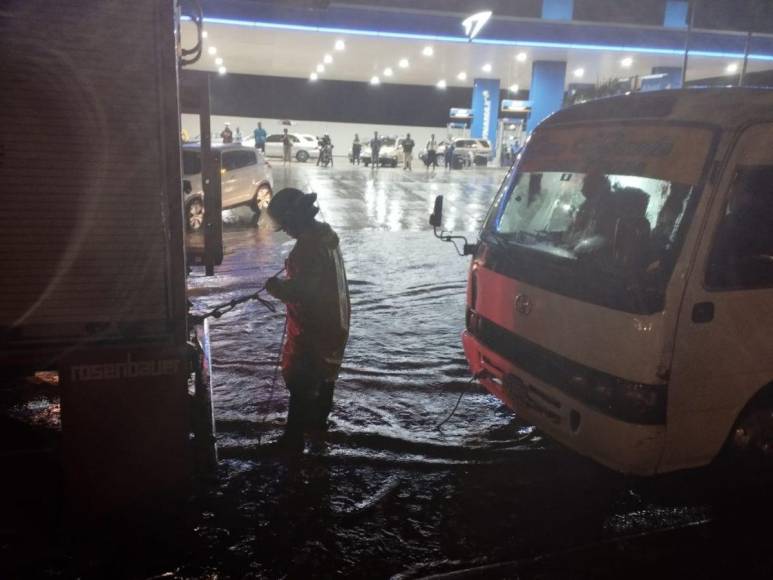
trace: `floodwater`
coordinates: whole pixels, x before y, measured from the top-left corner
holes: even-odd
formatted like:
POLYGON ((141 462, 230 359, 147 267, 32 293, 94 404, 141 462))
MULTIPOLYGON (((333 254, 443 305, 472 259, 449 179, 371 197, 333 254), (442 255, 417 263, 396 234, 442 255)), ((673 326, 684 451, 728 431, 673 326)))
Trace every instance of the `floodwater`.
MULTIPOLYGON (((201 487, 173 532, 127 533, 128 538, 73 541, 47 529, 22 551, 13 530, 0 529, 0 562, 12 563, 13 576, 53 578, 416 578, 484 565, 468 578, 681 578, 689 574, 709 578, 770 578, 773 568, 767 549, 768 531, 760 530, 769 516, 767 494, 752 495, 726 479, 716 480, 699 471, 642 481, 616 475, 548 441, 470 381, 461 345, 468 258, 459 258, 453 246, 435 239, 426 221, 436 194, 445 194, 445 226, 473 238, 505 173, 497 169, 477 169, 429 175, 422 169, 410 174, 394 169, 334 168, 274 164, 275 189, 290 185, 319 194, 320 218, 330 223, 340 236, 352 297, 352 330, 326 441, 292 461, 275 456, 267 445, 282 432, 288 396, 276 367, 284 320, 282 307, 273 313, 254 300, 211 322, 215 415, 221 461, 217 479, 201 487)), ((236 209, 224 214, 225 261, 212 278, 195 268, 189 280, 190 298, 197 313, 257 289, 281 267, 294 242, 285 236, 254 225, 249 209, 236 209)), ((33 399, 11 409, 28 423, 45 422, 56 402, 56 396, 42 388, 33 399)))

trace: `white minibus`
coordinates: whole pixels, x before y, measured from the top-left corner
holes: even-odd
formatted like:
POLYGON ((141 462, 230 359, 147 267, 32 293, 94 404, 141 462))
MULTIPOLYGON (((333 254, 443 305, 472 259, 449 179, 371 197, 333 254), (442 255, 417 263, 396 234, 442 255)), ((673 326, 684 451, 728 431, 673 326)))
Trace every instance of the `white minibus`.
POLYGON ((473 258, 468 281, 466 326, 462 341, 469 365, 482 384, 521 416, 561 443, 617 471, 646 475, 705 465, 721 454, 773 459, 773 92, 754 89, 695 89, 634 94, 593 101, 557 112, 535 129, 521 157, 508 174, 494 200, 477 243, 465 246, 473 258))

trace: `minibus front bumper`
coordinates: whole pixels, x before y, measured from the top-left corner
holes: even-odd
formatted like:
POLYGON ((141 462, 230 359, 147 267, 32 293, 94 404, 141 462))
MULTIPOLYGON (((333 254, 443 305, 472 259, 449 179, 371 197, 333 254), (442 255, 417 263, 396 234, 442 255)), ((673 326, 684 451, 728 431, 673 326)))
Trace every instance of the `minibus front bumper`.
POLYGON ((640 475, 651 475, 656 472, 665 440, 666 424, 640 424, 622 420, 593 407, 530 374, 483 343, 466 330, 463 334, 463 346, 471 369, 484 387, 517 413, 519 417, 531 423, 559 442, 583 455, 587 456, 606 466, 619 472, 640 475))

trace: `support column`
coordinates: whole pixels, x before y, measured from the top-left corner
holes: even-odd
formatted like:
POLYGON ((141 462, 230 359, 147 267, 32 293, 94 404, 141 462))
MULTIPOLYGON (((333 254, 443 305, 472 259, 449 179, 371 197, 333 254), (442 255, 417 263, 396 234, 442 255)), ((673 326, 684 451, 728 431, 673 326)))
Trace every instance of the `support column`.
POLYGON ((688 19, 689 5, 687 0, 667 0, 664 12, 664 17, 663 26, 667 28, 675 28, 686 29, 688 25, 688 19))
POLYGON ((496 138, 500 100, 500 79, 475 79, 473 84, 472 107, 473 116, 471 128, 471 138, 488 139, 494 149, 496 145, 496 138))
POLYGON ((573 17, 574 0, 543 0, 542 11, 542 18, 548 20, 564 20, 571 21, 573 17))
POLYGON ((527 127, 530 133, 539 123, 552 113, 561 109, 563 104, 566 70, 566 61, 534 61, 532 68, 532 75, 529 99, 531 103, 531 113, 527 127))

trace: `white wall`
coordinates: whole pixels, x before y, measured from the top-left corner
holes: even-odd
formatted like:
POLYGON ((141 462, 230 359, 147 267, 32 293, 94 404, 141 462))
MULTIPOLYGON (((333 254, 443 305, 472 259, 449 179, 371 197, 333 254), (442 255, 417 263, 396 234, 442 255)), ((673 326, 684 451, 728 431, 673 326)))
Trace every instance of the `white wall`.
MULTIPOLYGON (((433 133, 438 141, 446 139, 450 131, 445 127, 425 127, 367 124, 308 121, 293 121, 293 126, 287 127, 290 132, 311 134, 317 136, 329 134, 334 145, 334 155, 339 156, 346 156, 350 150, 355 133, 359 135, 360 141, 364 143, 371 139, 375 130, 382 136, 396 136, 403 137, 408 132, 416 142, 418 149, 422 149, 433 133)), ((215 115, 211 116, 211 132, 213 141, 217 140, 226 122, 230 123, 232 131, 239 127, 244 137, 250 136, 259 120, 268 134, 279 133, 286 127, 277 119, 234 117, 215 115)), ((181 122, 183 128, 192 139, 199 135, 199 120, 197 115, 183 114, 181 122)), ((453 136, 459 136, 456 129, 453 136)))

